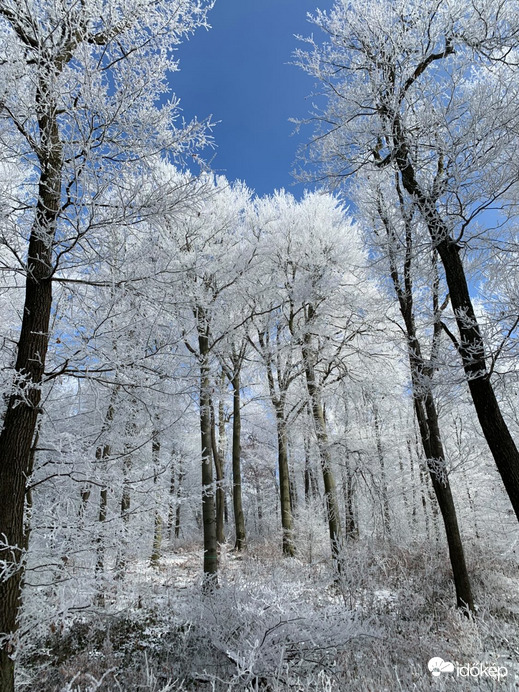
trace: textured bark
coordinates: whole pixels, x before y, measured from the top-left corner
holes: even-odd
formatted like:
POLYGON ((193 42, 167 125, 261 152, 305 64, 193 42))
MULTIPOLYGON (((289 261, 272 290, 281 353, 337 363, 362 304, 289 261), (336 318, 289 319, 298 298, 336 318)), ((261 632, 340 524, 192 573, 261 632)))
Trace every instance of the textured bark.
POLYGON ((378 407, 374 401, 373 403, 374 429, 377 452, 380 468, 380 476, 381 482, 380 486, 381 492, 382 508, 383 524, 385 533, 389 536, 391 535, 391 522, 388 493, 387 480, 385 468, 385 459, 382 445, 378 407))
POLYGON ((0 543, 0 559, 12 564, 12 575, 0 582, 0 632, 7 636, 0 650, 0 680, 2 692, 11 692, 14 688, 14 665, 9 655, 13 652, 13 638, 17 625, 24 565, 24 547, 26 543, 24 521, 26 481, 30 467, 31 449, 40 410, 41 386, 48 348, 50 318, 52 303, 52 271, 53 245, 60 208, 62 171, 62 150, 57 119, 57 108, 46 87, 52 77, 44 73, 37 86, 36 109, 41 143, 38 153, 40 172, 36 209, 28 247, 25 296, 21 330, 18 343, 13 386, 7 405, 0 437, 0 537, 8 544, 3 549, 0 543))
POLYGON ((278 445, 278 465, 280 497, 281 519, 283 533, 282 542, 282 546, 283 554, 287 556, 295 556, 295 549, 293 539, 293 522, 291 506, 290 479, 289 475, 288 452, 286 424, 283 407, 279 404, 276 408, 277 439, 278 445))
POLYGON ((347 454, 346 452, 344 464, 342 468, 343 478, 343 490, 344 504, 345 526, 345 535, 346 539, 358 539, 358 530, 355 518, 354 503, 353 480, 348 452, 347 454))
MULTIPOLYGON (((96 564, 95 568, 96 580, 98 583, 98 592, 96 596, 97 605, 104 606, 105 601, 102 581, 104 572, 105 564, 104 556, 105 552, 105 548, 102 534, 103 530, 102 526, 106 520, 107 513, 108 493, 108 487, 101 487, 98 520, 101 524, 96 549, 96 564)), ((116 387, 112 392, 110 400, 102 427, 101 436, 104 436, 110 429, 115 413, 115 405, 119 387, 116 387)), ((111 445, 107 443, 101 443, 96 450, 96 461, 105 463, 112 453, 111 445)))
POLYGON ((209 590, 216 586, 218 567, 215 498, 213 470, 211 427, 211 393, 209 355, 210 348, 209 339, 209 328, 203 308, 199 305, 196 310, 199 352, 200 374, 200 420, 202 463, 202 513, 204 548, 203 570, 204 574, 204 587, 209 590))
MULTIPOLYGON (((319 495, 318 484, 312 463, 310 441, 309 427, 306 424, 303 429, 303 439, 305 459, 304 479, 305 497, 306 504, 316 499, 319 495)), ((310 413, 307 413, 308 417, 308 423, 311 424, 310 413)))
MULTIPOLYGON (((163 521, 160 509, 160 502, 159 498, 155 497, 155 505, 154 530, 150 563, 152 567, 158 567, 162 554, 163 521)), ((152 459, 154 470, 154 484, 156 487, 158 476, 160 457, 160 450, 161 446, 158 431, 154 429, 152 436, 152 459)))
POLYGON ((444 524, 453 574, 458 606, 474 612, 474 605, 461 536, 457 519, 457 515, 445 466, 445 457, 439 429, 437 413, 432 397, 429 393, 424 400, 415 396, 415 408, 429 473, 435 494, 444 524))
POLYGON ((233 503, 235 527, 236 538, 235 545, 235 550, 240 551, 246 549, 246 533, 242 500, 241 456, 241 397, 240 370, 235 368, 235 370, 231 381, 233 393, 233 418, 232 441, 232 459, 233 481, 233 503))
POLYGON ((216 437, 216 427, 214 409, 213 403, 211 399, 211 446, 216 476, 216 532, 218 546, 225 543, 224 523, 225 515, 224 475, 224 461, 216 437))

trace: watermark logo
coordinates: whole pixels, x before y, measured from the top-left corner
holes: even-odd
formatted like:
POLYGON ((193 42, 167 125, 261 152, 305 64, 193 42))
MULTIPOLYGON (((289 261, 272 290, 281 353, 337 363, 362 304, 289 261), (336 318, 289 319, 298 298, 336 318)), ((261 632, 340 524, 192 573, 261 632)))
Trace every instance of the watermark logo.
POLYGON ((454 672, 454 665, 452 662, 446 661, 439 657, 434 657, 429 660, 428 664, 428 668, 431 673, 434 677, 439 677, 443 673, 450 673, 454 672))
POLYGON ((507 668, 503 666, 491 665, 484 664, 480 662, 465 665, 458 662, 445 661, 440 657, 432 657, 428 663, 428 668, 433 677, 438 677, 443 673, 455 673, 456 677, 463 678, 485 678, 500 681, 504 680, 508 674, 507 668))

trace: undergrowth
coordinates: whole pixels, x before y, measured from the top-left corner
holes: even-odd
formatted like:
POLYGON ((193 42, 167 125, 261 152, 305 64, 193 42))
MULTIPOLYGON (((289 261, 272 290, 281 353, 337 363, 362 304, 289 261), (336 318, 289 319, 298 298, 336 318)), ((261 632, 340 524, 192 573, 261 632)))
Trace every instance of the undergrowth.
MULTIPOLYGON (((516 555, 493 558, 492 564, 486 566, 481 554, 473 556, 471 572, 479 615, 473 619, 455 608, 449 565, 440 553, 433 554, 423 544, 404 547, 357 542, 346 547, 344 574, 337 580, 326 557, 314 556, 311 564, 297 559, 283 559, 273 547, 260 546, 239 560, 223 555, 219 588, 212 594, 203 594, 195 568, 178 580, 178 563, 169 565, 166 556, 161 571, 152 573, 146 594, 136 583, 139 599, 115 600, 104 609, 64 620, 61 627, 26 644, 19 667, 19 689, 40 692, 101 692, 145 690, 149 692, 200 691, 278 692, 282 690, 326 692, 350 690, 361 692, 498 690, 502 692, 519 689, 519 579, 516 555), (486 676, 465 679, 454 672, 434 679, 426 667, 430 658, 438 657, 464 665, 478 662, 506 667, 507 677, 498 681, 486 676)), ((132 594, 132 581, 127 577, 126 594, 132 594)))

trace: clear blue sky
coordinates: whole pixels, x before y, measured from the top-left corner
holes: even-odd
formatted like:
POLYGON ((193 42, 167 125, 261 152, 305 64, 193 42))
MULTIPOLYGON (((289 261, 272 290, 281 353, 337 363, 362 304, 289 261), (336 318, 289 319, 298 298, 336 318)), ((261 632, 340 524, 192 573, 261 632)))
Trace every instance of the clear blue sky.
POLYGON ((314 81, 299 68, 289 64, 294 49, 300 45, 293 34, 310 35, 315 28, 307 20, 307 12, 331 8, 332 0, 217 0, 209 18, 212 29, 199 31, 179 48, 180 71, 172 76, 171 87, 180 99, 184 117, 188 120, 196 115, 200 120, 212 114, 213 121, 220 121, 213 133, 217 147, 214 152, 204 151, 205 159, 214 155, 211 168, 232 180, 242 179, 259 194, 269 193, 283 186, 299 197, 302 190, 300 183, 294 187, 291 175, 298 145, 310 136, 311 128, 305 128, 299 136, 290 136, 295 128, 288 118, 308 115, 312 100, 307 98, 314 89, 314 81))

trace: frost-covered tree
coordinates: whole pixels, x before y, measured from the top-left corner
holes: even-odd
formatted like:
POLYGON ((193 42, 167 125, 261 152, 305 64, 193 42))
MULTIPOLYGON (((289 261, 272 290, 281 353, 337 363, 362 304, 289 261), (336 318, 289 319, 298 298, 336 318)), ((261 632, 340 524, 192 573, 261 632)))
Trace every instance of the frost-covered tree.
POLYGON ((494 3, 478 0, 469 6, 462 2, 424 2, 358 0, 354 2, 338 0, 330 13, 318 12, 313 20, 329 37, 322 46, 310 40, 311 48, 298 54, 302 66, 319 80, 327 97, 322 112, 314 113, 318 131, 309 150, 309 157, 317 161, 322 175, 342 184, 363 168, 366 175, 387 169, 419 214, 425 233, 421 235, 436 250, 443 266, 458 336, 442 321, 455 346, 462 363, 478 419, 517 516, 519 517, 519 453, 503 415, 492 381, 484 340, 470 291, 470 276, 467 269, 471 246, 486 223, 497 224, 488 212, 492 209, 505 223, 508 205, 515 200, 519 171, 517 165, 517 72, 514 60, 517 42, 517 18, 513 3, 494 3))
POLYGON ((261 243, 264 269, 269 286, 263 293, 264 307, 272 310, 258 319, 257 351, 261 354, 266 369, 270 398, 276 414, 280 492, 284 533, 290 537, 289 514, 289 492, 282 484, 289 485, 286 441, 290 431, 289 419, 290 409, 297 417, 305 411, 307 398, 315 433, 325 491, 325 501, 332 553, 338 564, 342 535, 333 465, 325 418, 323 397, 325 388, 344 378, 348 370, 348 357, 359 348, 359 336, 367 327, 366 314, 374 296, 374 289, 365 276, 362 267, 364 261, 359 234, 355 226, 333 196, 319 192, 306 195, 299 201, 282 191, 258 201, 258 220, 263 232, 261 243), (289 393, 300 379, 304 384, 302 405, 290 402, 289 393))
POLYGON ((441 320, 449 299, 440 299, 440 280, 436 253, 426 246, 425 251, 417 249, 417 234, 420 229, 420 221, 412 203, 407 205, 397 179, 395 192, 392 185, 387 183, 385 171, 380 171, 376 181, 373 174, 356 187, 356 196, 378 265, 384 264, 380 271, 389 276, 393 291, 399 307, 408 353, 414 411, 429 474, 437 502, 443 518, 456 589, 458 606, 473 610, 473 602, 460 531, 448 473, 449 471, 440 429, 438 410, 434 396, 433 379, 440 366, 440 340, 442 335, 441 320))
POLYGON ((6 0, 0 3, 0 30, 2 37, 0 68, 0 102, 2 121, 0 132, 0 159, 21 171, 25 187, 24 205, 13 205, 2 228, 3 245, 12 253, 12 272, 24 276, 25 290, 20 328, 0 437, 0 538, 1 542, 0 623, 0 680, 3 691, 13 690, 15 634, 23 570, 25 485, 40 407, 53 302, 52 289, 58 271, 66 269, 68 251, 87 243, 90 230, 118 221, 127 223, 141 215, 133 201, 149 157, 161 152, 175 157, 205 141, 204 128, 195 123, 185 126, 175 126, 178 102, 167 95, 167 73, 178 68, 171 51, 181 38, 205 22, 209 3, 187 0, 151 2, 17 2, 6 0))

